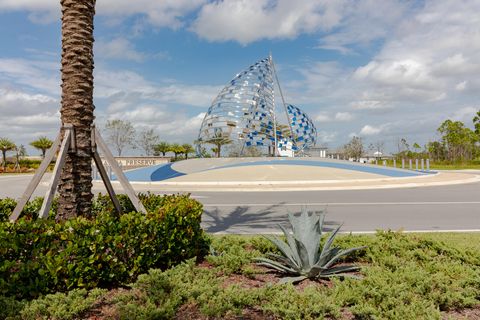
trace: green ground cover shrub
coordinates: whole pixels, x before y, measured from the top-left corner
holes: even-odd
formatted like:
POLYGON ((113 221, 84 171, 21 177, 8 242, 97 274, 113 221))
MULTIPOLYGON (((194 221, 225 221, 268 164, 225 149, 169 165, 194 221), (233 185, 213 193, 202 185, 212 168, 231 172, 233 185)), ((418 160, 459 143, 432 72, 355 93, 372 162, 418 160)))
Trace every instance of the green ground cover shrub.
MULTIPOLYGON (((406 234, 395 232, 379 232, 375 235, 339 235, 334 244, 344 249, 352 247, 367 246, 366 250, 358 251, 342 260, 347 263, 354 262, 362 265, 362 280, 332 278, 330 282, 304 283, 300 287, 289 284, 280 285, 276 283, 280 277, 274 278, 263 270, 253 269, 255 256, 267 253, 275 253, 276 248, 264 238, 256 236, 230 236, 212 237, 212 255, 207 257, 208 264, 203 263, 199 265, 192 259, 165 270, 153 269, 142 275, 130 286, 130 290, 112 291, 98 294, 95 301, 85 299, 76 312, 78 319, 97 307, 99 303, 107 303, 111 316, 100 319, 171 319, 178 316, 182 309, 188 306, 200 316, 211 319, 242 318, 244 310, 255 310, 260 317, 274 317, 278 319, 416 319, 440 319, 446 315, 441 312, 480 306, 480 234, 406 234), (264 282, 257 279, 271 279, 264 282)), ((87 297, 86 291, 81 291, 68 298, 69 293, 59 293, 47 299, 43 298, 27 302, 8 300, 8 307, 19 315, 10 319, 33 319, 26 316, 34 314, 36 319, 70 319, 71 315, 53 315, 52 310, 63 310, 81 296, 87 297)), ((0 308, 5 300, 0 299, 0 308)))
MULTIPOLYGON (((26 207, 26 216, 20 218, 16 223, 0 222, 0 295, 22 298, 33 298, 39 295, 80 288, 110 287, 129 283, 135 280, 138 275, 154 267, 164 269, 192 257, 199 257, 208 251, 208 240, 200 226, 201 216, 203 210, 201 204, 185 195, 158 196, 149 194, 140 196, 149 214, 130 212, 133 207, 125 197, 121 197, 122 205, 127 212, 118 217, 109 201, 103 195, 96 199, 94 205, 94 216, 91 220, 81 217, 58 223, 51 219, 31 219, 35 208, 39 208, 41 200, 35 200, 26 207)), ((1 201, 0 206, 8 214, 15 205, 11 199, 1 201)))

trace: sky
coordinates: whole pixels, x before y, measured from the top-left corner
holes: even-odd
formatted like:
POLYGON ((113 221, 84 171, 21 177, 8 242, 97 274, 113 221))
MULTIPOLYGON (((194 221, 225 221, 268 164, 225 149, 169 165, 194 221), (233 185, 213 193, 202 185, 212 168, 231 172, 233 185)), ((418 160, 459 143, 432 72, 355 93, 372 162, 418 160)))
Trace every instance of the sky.
MULTIPOLYGON (((404 137, 412 145, 415 141, 421 145, 439 138, 435 130, 447 119, 464 121, 470 128, 473 116, 480 108, 480 0, 395 1, 391 0, 229 0, 219 1, 195 0, 97 0, 95 23, 95 83, 94 98, 97 126, 103 127, 107 120, 119 119, 132 121, 137 131, 154 128, 162 140, 190 144, 196 137, 206 111, 217 94, 237 73, 272 53, 287 102, 297 105, 309 114, 317 126, 319 144, 334 148, 345 144, 354 136, 361 136, 366 144, 383 141, 390 152, 396 152, 396 142, 404 137)), ((45 135, 53 139, 59 130, 60 88, 61 14, 59 0, 0 0, 0 137, 11 138, 15 143, 26 145, 37 137, 45 135)), ((35 156, 38 152, 29 147, 29 153, 35 156)))

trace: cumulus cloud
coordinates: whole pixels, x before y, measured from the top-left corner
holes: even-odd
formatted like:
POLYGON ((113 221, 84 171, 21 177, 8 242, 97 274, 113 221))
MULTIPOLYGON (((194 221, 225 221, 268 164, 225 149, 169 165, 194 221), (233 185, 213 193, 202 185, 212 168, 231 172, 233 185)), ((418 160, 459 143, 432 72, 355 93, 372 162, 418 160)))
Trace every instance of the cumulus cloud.
POLYGON ((17 89, 5 88, 0 87, 0 136, 9 138, 17 144, 25 144, 31 153, 33 149, 28 147, 28 143, 39 136, 45 135, 53 139, 57 132, 60 125, 59 102, 56 98, 47 95, 31 93, 17 89))
POLYGON ((351 113, 347 112, 337 112, 335 115, 335 120, 339 121, 343 121, 345 122, 350 121, 354 119, 354 117, 351 113))
POLYGON ((146 56, 145 54, 136 50, 131 42, 124 38, 116 38, 109 41, 98 41, 95 46, 96 53, 96 57, 103 58, 123 59, 130 60, 137 62, 143 62, 146 56))
POLYGON ((366 136, 377 135, 384 131, 384 126, 379 126, 377 127, 369 125, 365 125, 361 130, 359 134, 361 135, 359 136, 366 136))
POLYGON ((326 122, 330 122, 332 120, 330 116, 324 112, 323 112, 319 114, 315 117, 315 121, 321 123, 326 122))
POLYGON ((291 1, 287 0, 231 0, 211 2, 202 7, 196 20, 192 25, 191 29, 201 37, 211 41, 222 41, 233 40, 245 44, 261 39, 292 38, 303 32, 309 33, 319 30, 327 30, 338 24, 342 16, 343 1, 319 2, 304 0, 291 1))
POLYGON ((102 59, 110 59, 127 60, 134 61, 139 63, 143 62, 147 59, 168 59, 169 57, 168 53, 164 52, 160 52, 153 54, 139 51, 135 47, 133 43, 129 40, 125 38, 115 38, 109 41, 100 40, 96 42, 95 47, 95 57, 102 59))
POLYGON ((474 1, 460 1, 456 2, 442 1, 427 1, 424 8, 411 18, 403 21, 396 32, 394 38, 388 40, 381 51, 372 61, 356 70, 353 76, 357 79, 377 86, 378 90, 396 92, 392 97, 413 96, 420 101, 437 101, 448 97, 450 91, 461 91, 471 79, 476 77, 480 69, 480 57, 478 53, 480 49, 480 18, 477 13, 480 9, 480 2, 474 1))
MULTIPOLYGON (((145 16, 148 23, 157 27, 161 27, 178 28, 184 25, 184 17, 191 12, 199 8, 203 4, 208 0, 164 0, 160 1, 142 0, 103 0, 96 3, 96 14, 121 21, 123 19, 133 15, 140 15, 145 16)), ((54 21, 59 19, 61 7, 59 1, 45 0, 0 0, 0 11, 16 11, 23 10, 31 12, 30 18, 33 22, 46 23, 54 21)))
POLYGON ((0 82, 20 85, 46 93, 55 96, 60 94, 60 63, 52 61, 38 60, 17 59, 0 58, 0 82))

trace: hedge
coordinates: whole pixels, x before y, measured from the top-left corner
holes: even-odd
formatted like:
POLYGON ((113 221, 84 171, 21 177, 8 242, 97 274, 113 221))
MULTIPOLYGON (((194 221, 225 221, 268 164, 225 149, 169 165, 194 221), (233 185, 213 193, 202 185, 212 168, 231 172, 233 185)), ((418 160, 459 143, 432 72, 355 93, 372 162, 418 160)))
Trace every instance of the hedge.
POLYGON ((152 267, 164 269, 190 258, 202 256, 208 252, 209 240, 200 226, 203 209, 201 204, 185 195, 160 196, 148 194, 139 196, 149 212, 145 214, 132 211, 133 207, 126 197, 121 197, 122 207, 130 212, 119 216, 115 214, 112 203, 104 195, 96 198, 93 205, 94 216, 90 219, 80 217, 57 223, 53 218, 42 220, 34 218, 42 199, 36 199, 27 205, 21 218, 14 224, 4 220, 16 204, 12 199, 0 200, 0 208, 4 222, 0 222, 0 295, 31 299, 43 294, 80 288, 108 287, 128 284, 136 279, 139 274, 147 272, 152 267))

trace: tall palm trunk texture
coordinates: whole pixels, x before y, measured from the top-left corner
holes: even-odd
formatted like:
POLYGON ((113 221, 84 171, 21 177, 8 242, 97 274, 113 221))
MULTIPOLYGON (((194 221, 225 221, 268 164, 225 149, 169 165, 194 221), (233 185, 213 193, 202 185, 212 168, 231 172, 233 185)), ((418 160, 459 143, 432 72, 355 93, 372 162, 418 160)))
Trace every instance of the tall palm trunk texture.
POLYGON ((91 128, 94 119, 93 90, 93 71, 94 67, 93 50, 93 25, 95 10, 95 0, 60 0, 62 11, 62 94, 61 119, 62 124, 73 124, 76 148, 68 153, 65 164, 62 170, 58 189, 60 197, 58 206, 57 221, 77 216, 89 216, 91 212, 92 198, 92 180, 91 165, 92 161, 91 128))

